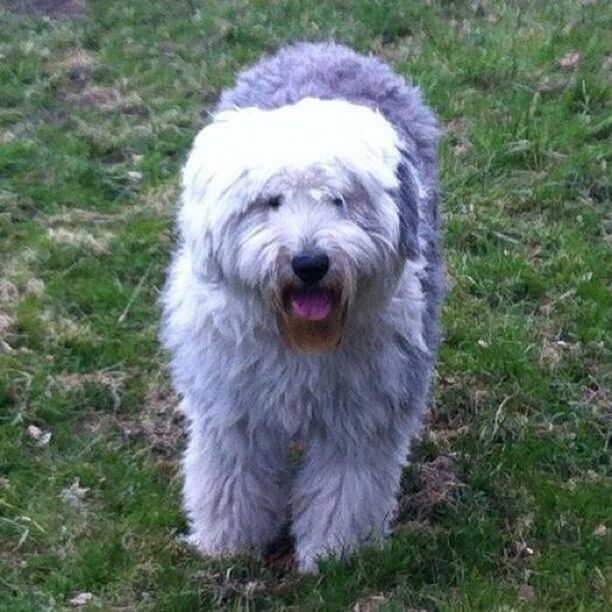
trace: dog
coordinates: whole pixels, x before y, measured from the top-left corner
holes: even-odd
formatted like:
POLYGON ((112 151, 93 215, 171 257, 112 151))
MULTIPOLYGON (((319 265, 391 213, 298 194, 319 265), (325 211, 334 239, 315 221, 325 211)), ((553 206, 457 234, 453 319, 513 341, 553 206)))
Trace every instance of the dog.
POLYGON ((191 528, 189 539, 203 555, 222 555, 251 551, 263 553, 289 523, 299 570, 314 572, 321 557, 347 554, 362 544, 382 542, 393 519, 402 468, 425 411, 439 341, 438 310, 444 287, 439 229, 436 151, 439 132, 435 118, 418 91, 379 60, 335 43, 295 43, 260 61, 240 74, 234 87, 222 92, 211 121, 197 135, 182 174, 177 243, 162 296, 162 342, 171 355, 173 380, 190 426, 184 461, 184 506, 191 528), (298 440, 304 449, 298 469, 291 468, 287 450, 298 440))

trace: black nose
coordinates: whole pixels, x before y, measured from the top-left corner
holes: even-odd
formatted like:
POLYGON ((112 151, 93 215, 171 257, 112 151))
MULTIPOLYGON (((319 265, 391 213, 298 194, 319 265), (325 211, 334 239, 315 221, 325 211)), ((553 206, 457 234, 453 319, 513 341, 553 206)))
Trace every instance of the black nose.
POLYGON ((325 275, 329 268, 329 257, 324 253, 306 253, 294 256, 291 263, 294 272, 303 283, 313 284, 321 280, 325 275))

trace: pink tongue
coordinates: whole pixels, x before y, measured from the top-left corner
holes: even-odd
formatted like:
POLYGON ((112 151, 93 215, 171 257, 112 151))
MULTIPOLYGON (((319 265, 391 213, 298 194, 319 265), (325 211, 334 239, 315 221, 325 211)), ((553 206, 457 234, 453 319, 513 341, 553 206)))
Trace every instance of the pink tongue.
POLYGON ((312 292, 297 292, 292 294, 290 300, 293 315, 299 318, 310 320, 321 320, 326 318, 332 310, 332 299, 330 293, 323 291, 314 291, 312 292))

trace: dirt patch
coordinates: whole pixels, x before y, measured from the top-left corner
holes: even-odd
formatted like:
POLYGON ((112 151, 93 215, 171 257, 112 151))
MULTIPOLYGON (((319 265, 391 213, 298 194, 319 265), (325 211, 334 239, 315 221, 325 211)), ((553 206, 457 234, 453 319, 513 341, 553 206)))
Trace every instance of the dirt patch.
POLYGON ((504 552, 506 558, 514 562, 518 560, 528 558, 534 554, 534 550, 528 546, 528 544, 522 539, 515 539, 510 542, 506 548, 504 552))
MULTIPOLYGON (((94 107, 104 111, 117 111, 129 115, 148 116, 149 110, 140 98, 136 95, 124 95, 117 88, 96 86, 91 85, 85 80, 83 86, 79 88, 78 81, 71 83, 70 91, 64 91, 62 96, 65 101, 75 107, 94 107)), ((89 78, 85 75, 82 75, 84 79, 89 78)))
POLYGON ((464 484, 459 477, 456 457, 450 453, 436 457, 433 461, 412 464, 410 469, 405 477, 399 502, 397 522, 402 523, 410 521, 424 522, 430 519, 437 504, 449 501, 453 492, 464 484))
POLYGON ((105 387, 108 391, 113 401, 114 409, 117 410, 121 405, 121 391, 125 382, 129 377, 129 373, 124 371, 101 370, 87 373, 64 372, 52 378, 48 386, 48 391, 53 390, 66 393, 82 389, 89 384, 97 385, 105 387))
POLYGON ((278 537, 267 546, 262 555, 265 566, 280 574, 287 574, 298 570, 298 564, 295 549, 294 542, 290 532, 290 523, 287 523, 282 530, 278 537))
POLYGON ((48 17, 52 19, 73 19, 82 17, 87 13, 87 8, 84 0, 7 0, 8 10, 14 13, 31 16, 48 17))
POLYGON ((470 152, 472 148, 472 144, 466 136, 464 120, 460 117, 456 117, 448 122, 445 126, 445 131, 450 143, 451 148, 456 155, 462 156, 470 152))
POLYGON ((114 88, 90 86, 83 89, 82 91, 70 93, 66 95, 66 101, 75 106, 84 107, 91 107, 114 108, 120 99, 120 93, 114 88))
POLYGON ((61 77, 58 83, 57 93, 59 98, 66 100, 71 96, 76 95, 90 86, 97 63, 93 56, 83 49, 77 48, 70 48, 61 59, 57 60, 54 58, 47 63, 46 70, 56 77, 61 77))
POLYGON ((62 66, 69 79, 72 86, 76 89, 83 89, 86 85, 90 83, 96 64, 92 56, 83 50, 79 49, 73 49, 68 53, 63 62, 62 66))
POLYGON ((540 350, 540 360, 545 364, 552 368, 556 367, 566 356, 579 353, 581 349, 580 343, 572 343, 562 340, 547 338, 543 338, 540 350))
POLYGON ((178 397, 172 390, 169 382, 165 376, 159 374, 150 384, 145 395, 142 412, 135 418, 118 419, 117 424, 124 439, 128 441, 144 439, 153 451, 172 459, 176 459, 185 446, 186 436, 186 429, 184 416, 180 408, 180 402, 178 397))
POLYGON ((467 421, 469 415, 480 411, 483 405, 487 405, 490 401, 490 390, 480 381, 474 377, 467 376, 463 377, 450 375, 438 376, 436 383, 437 394, 435 402, 426 413, 424 420, 424 428, 421 436, 421 440, 432 442, 440 452, 447 453, 451 451, 456 438, 468 432, 469 428, 467 421))
POLYGON ((186 436, 184 416, 179 407, 179 398, 171 389, 168 381, 164 379, 162 384, 151 384, 145 396, 145 409, 141 423, 145 436, 155 450, 170 455, 176 455, 182 450, 186 436))
POLYGON ((612 392, 608 386, 594 382, 589 385, 582 388, 582 397, 585 404, 590 407, 594 414, 600 416, 605 423, 612 424, 612 392))
POLYGON ((445 128, 447 133, 453 136, 460 136, 464 131, 464 119, 461 117, 456 117, 446 123, 445 128))
POLYGON ((455 439, 469 432, 469 426, 463 423, 463 420, 459 417, 455 417, 448 425, 447 427, 442 427, 430 430, 427 434, 428 439, 432 441, 437 446, 435 447, 449 452, 455 439))
POLYGON ((409 34, 392 39, 383 35, 372 43, 372 49, 374 53, 391 63, 403 62, 418 56, 421 50, 415 39, 415 37, 409 34))

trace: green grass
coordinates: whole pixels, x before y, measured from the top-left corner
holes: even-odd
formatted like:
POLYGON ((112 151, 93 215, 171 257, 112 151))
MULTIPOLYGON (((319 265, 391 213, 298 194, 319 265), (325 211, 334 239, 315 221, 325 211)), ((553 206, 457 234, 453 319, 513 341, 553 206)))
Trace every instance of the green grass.
POLYGON ((45 19, 0 9, 0 600, 0 609, 14 611, 63 609, 77 593, 91 593, 90 609, 189 610, 201 609, 400 610, 604 610, 610 607, 610 389, 611 269, 610 96, 609 9, 603 1, 466 2, 381 0, 165 2, 98 0, 81 19, 45 19), (444 310, 445 334, 429 431, 417 447, 413 466, 406 470, 400 523, 383 550, 364 550, 347 563, 326 561, 317 577, 287 574, 254 558, 200 559, 180 542, 186 525, 179 506, 181 429, 156 338, 158 294, 172 242, 172 219, 178 172, 193 137, 219 89, 230 84, 238 69, 286 40, 332 38, 381 56, 418 83, 448 129, 440 150, 450 291, 444 310), (581 54, 576 64, 563 67, 559 60, 573 51, 581 54))

